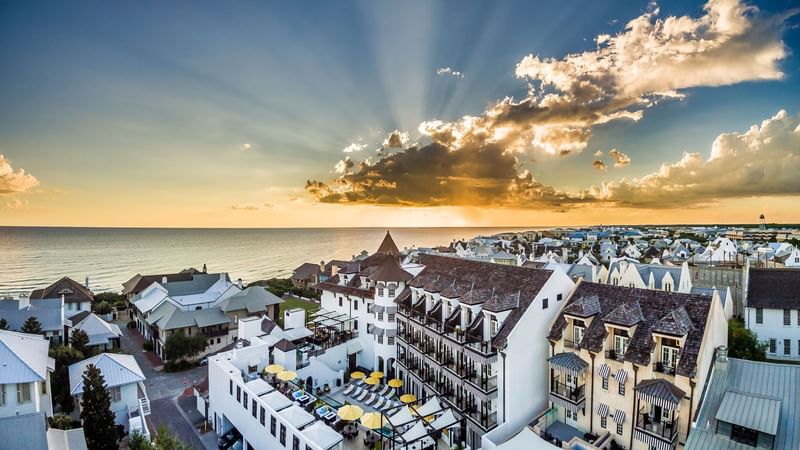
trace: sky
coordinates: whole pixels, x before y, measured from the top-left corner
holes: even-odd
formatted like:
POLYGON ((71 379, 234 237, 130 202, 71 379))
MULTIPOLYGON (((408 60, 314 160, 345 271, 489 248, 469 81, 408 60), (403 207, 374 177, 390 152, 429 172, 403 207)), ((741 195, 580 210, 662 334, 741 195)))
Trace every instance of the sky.
POLYGON ((288 2, 0 2, 0 220, 0 225, 193 227, 472 226, 524 226, 671 223, 753 223, 762 212, 770 222, 800 224, 800 11, 795 1, 579 1, 322 1, 288 2))

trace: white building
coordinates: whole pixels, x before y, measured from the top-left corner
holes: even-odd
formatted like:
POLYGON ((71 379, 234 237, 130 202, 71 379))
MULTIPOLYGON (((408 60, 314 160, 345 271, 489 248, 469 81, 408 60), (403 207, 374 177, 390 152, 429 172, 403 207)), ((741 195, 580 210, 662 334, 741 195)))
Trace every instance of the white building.
POLYGON ((756 334, 759 340, 768 344, 767 357, 771 359, 800 360, 800 272, 796 269, 760 269, 750 268, 746 279, 745 318, 746 326, 756 334))
POLYGON ((65 342, 64 332, 65 318, 64 298, 33 299, 25 297, 17 299, 0 299, 0 319, 5 319, 8 329, 14 331, 20 331, 27 320, 31 317, 35 317, 41 325, 43 335, 55 344, 59 344, 65 342))
POLYGON ((43 299, 62 298, 64 301, 64 313, 67 318, 80 312, 87 311, 91 312, 91 305, 94 300, 94 295, 88 286, 89 281, 87 277, 83 285, 68 277, 64 277, 42 289, 38 289, 33 291, 30 296, 31 299, 43 299))
POLYGON ((783 259, 785 268, 800 268, 800 249, 794 247, 783 259))
POLYGON ((0 330, 0 449, 47 450, 46 418, 52 416, 51 386, 50 382, 54 368, 54 360, 48 356, 49 341, 41 336, 0 330))
POLYGON ((93 313, 82 312, 71 317, 67 322, 72 326, 69 328, 70 338, 75 331, 80 330, 86 333, 89 339, 88 346, 96 349, 100 352, 119 348, 122 334, 121 330, 117 324, 107 322, 93 313))
POLYGON ((132 431, 137 430, 144 436, 150 436, 144 417, 150 414, 150 407, 144 382, 146 378, 132 355, 104 353, 81 361, 69 366, 69 373, 70 393, 75 399, 76 410, 72 414, 77 418, 80 414, 80 404, 84 385, 83 376, 88 366, 93 365, 100 371, 104 378, 111 402, 110 408, 115 414, 115 420, 117 424, 124 425, 126 430, 132 431))
POLYGON ((625 258, 611 260, 606 278, 601 280, 602 283, 618 286, 634 287, 643 289, 664 290, 662 291, 689 293, 692 287, 691 275, 687 263, 683 262, 681 266, 669 266, 656 263, 644 264, 625 258))
POLYGON ((242 448, 261 450, 284 449, 319 450, 342 449, 342 436, 323 422, 300 406, 292 399, 280 392, 259 376, 270 362, 269 352, 270 348, 265 341, 258 337, 251 337, 248 345, 236 346, 231 350, 209 357, 208 418, 217 434, 221 436, 235 428, 242 436, 242 448))

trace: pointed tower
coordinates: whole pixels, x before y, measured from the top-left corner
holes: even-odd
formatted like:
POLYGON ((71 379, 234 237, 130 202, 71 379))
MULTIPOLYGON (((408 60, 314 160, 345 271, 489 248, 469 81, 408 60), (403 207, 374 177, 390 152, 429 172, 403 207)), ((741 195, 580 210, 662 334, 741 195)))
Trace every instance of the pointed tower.
POLYGON ((398 256, 401 254, 398 248, 392 238, 388 229, 386 234, 376 253, 380 253, 398 256))

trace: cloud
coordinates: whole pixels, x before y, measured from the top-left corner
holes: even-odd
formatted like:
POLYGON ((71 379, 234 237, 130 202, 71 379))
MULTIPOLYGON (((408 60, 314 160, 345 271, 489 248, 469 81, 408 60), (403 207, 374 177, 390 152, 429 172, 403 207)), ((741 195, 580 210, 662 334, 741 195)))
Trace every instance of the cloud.
POLYGON ((6 158, 3 154, 0 154, 0 195, 4 195, 25 192, 39 185, 39 180, 32 175, 27 173, 21 168, 15 171, 11 165, 11 161, 6 158))
POLYGON ((436 70, 436 74, 440 76, 450 76, 456 78, 463 78, 464 76, 463 72, 456 71, 449 67, 441 67, 436 70))
POLYGON ((243 143, 242 149, 243 151, 247 151, 252 150, 253 146, 249 143, 245 143, 244 145, 243 143))
POLYGON ((335 172, 338 174, 342 174, 349 173, 354 166, 354 162, 349 158, 351 157, 347 157, 343 160, 340 160, 335 166, 335 172))
POLYGON ((614 159, 614 167, 623 167, 629 165, 631 161, 630 157, 626 154, 616 149, 612 149, 608 151, 608 155, 614 159))
POLYGON ((664 101, 684 98, 686 88, 727 85, 746 81, 782 79, 779 61, 786 57, 788 51, 781 39, 785 18, 794 12, 771 16, 736 0, 709 0, 701 17, 680 16, 660 17, 657 7, 628 22, 623 31, 615 35, 599 35, 595 49, 555 59, 529 54, 516 65, 515 75, 529 85, 528 95, 521 99, 506 98, 494 103, 478 116, 466 116, 454 122, 432 120, 421 123, 419 130, 436 142, 455 150, 463 146, 484 143, 498 144, 511 151, 541 151, 556 156, 583 151, 591 137, 593 127, 613 121, 641 119, 646 110, 664 101))
POLYGON ((16 196, 9 196, 6 201, 0 204, 0 208, 12 210, 20 210, 27 209, 29 204, 28 199, 20 198, 16 196))
POLYGON ((409 134, 406 132, 400 132, 399 130, 395 130, 387 135, 383 142, 383 147, 390 148, 400 148, 404 146, 409 140, 409 134))
POLYGON ((708 203, 720 199, 767 195, 800 195, 800 115, 792 116, 783 111, 742 133, 721 133, 714 141, 708 158, 703 158, 700 153, 684 153, 680 160, 671 164, 663 164, 659 170, 639 178, 606 183, 590 188, 591 195, 602 201, 616 203, 620 205, 659 208, 680 207, 708 203))
POLYGON ((599 150, 595 152, 594 155, 595 158, 602 158, 604 156, 604 152, 601 150, 599 150))
POLYGON ((607 165, 601 160, 594 160, 592 163, 593 168, 600 171, 604 171, 607 170, 607 165))
POLYGON ((342 151, 345 153, 349 153, 358 152, 364 150, 367 146, 366 144, 352 143, 351 144, 345 147, 342 151))
POLYGON ((230 207, 231 210, 238 211, 255 211, 259 209, 259 207, 255 205, 234 205, 230 207))

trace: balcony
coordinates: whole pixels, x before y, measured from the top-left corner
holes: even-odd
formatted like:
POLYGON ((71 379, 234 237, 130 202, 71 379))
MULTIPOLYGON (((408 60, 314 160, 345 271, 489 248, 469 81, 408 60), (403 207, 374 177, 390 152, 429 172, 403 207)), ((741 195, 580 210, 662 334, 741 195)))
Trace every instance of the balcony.
POLYGON ((580 342, 576 342, 571 340, 563 340, 564 346, 565 349, 570 349, 579 350, 581 349, 580 342))
POLYGON ((462 363, 455 363, 451 358, 442 366, 446 369, 453 373, 460 378, 465 378, 468 372, 466 364, 462 363))
POLYGON ((208 338, 227 336, 228 332, 228 328, 224 329, 212 330, 205 331, 201 331, 202 334, 208 338))
POLYGON ((490 341, 481 341, 477 342, 469 343, 464 347, 475 352, 484 357, 494 355, 496 352, 492 346, 490 341))
POLYGON ((624 352, 622 353, 618 353, 614 350, 609 350, 605 352, 605 358, 611 360, 620 361, 620 362, 624 361, 624 352))
POLYGON ((665 421, 654 419, 646 410, 640 410, 637 416, 636 427, 636 431, 645 434, 645 436, 636 435, 638 440, 648 443, 652 441, 646 437, 653 437, 665 442, 674 443, 678 435, 679 429, 679 421, 677 418, 673 421, 665 421))
POLYGON ((444 336, 457 343, 462 344, 466 343, 466 333, 460 330, 452 330, 454 331, 449 331, 444 334, 444 336))
POLYGON ((585 385, 575 386, 569 385, 562 383, 555 378, 551 383, 550 390, 550 394, 570 402, 570 403, 578 405, 585 401, 585 385))
POLYGON ((475 405, 470 405, 472 406, 468 406, 466 410, 467 416, 477 423, 485 430, 489 430, 497 425, 497 412, 488 413, 484 413, 479 411, 475 405))
POLYGON ((485 377, 477 375, 475 371, 472 371, 467 378, 468 382, 479 389, 483 392, 489 394, 497 389, 497 376, 485 377))
POLYGON ((653 371, 656 372, 668 375, 675 375, 675 368, 664 364, 663 362, 657 362, 653 364, 653 371))

